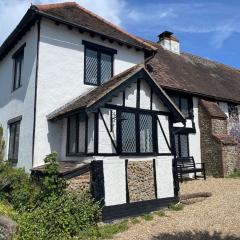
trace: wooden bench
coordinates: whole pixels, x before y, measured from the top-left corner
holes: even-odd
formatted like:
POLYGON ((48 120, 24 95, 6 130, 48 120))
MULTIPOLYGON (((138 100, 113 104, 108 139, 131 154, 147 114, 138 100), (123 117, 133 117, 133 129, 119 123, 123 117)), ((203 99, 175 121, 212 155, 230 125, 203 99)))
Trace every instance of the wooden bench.
POLYGON ((194 173, 195 180, 196 178, 201 176, 197 176, 197 173, 202 173, 204 180, 206 180, 205 163, 198 163, 196 164, 194 160, 193 156, 188 156, 190 157, 177 157, 177 165, 178 177, 179 177, 181 182, 183 182, 183 174, 194 173), (201 166, 196 166, 196 165, 200 165, 201 166))

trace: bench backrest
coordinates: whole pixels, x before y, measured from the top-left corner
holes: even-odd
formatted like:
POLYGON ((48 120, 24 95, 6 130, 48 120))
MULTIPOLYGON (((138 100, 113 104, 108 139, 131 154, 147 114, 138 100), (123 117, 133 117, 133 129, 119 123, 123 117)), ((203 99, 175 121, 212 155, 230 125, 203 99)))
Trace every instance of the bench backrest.
POLYGON ((177 159, 177 165, 183 167, 191 167, 195 168, 195 162, 193 156, 188 156, 190 157, 179 157, 175 158, 177 159))

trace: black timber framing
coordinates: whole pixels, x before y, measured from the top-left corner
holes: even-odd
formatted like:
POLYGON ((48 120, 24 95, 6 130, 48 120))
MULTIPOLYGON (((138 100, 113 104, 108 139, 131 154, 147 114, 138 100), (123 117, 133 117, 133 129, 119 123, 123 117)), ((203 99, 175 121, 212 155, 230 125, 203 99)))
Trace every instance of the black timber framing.
POLYGON ((94 154, 98 154, 98 143, 99 135, 98 137, 99 131, 99 112, 97 111, 94 116, 95 117, 94 124, 94 154))
MULTIPOLYGON (((114 141, 110 132, 108 128, 105 120, 101 111, 100 109, 99 111, 100 115, 102 120, 103 120, 104 125, 110 139, 112 144, 113 145, 116 152, 117 153, 118 152, 117 147, 114 141)), ((111 112, 110 113, 111 115, 111 112)))
POLYGON ((153 169, 154 183, 155 195, 156 200, 157 198, 157 185, 156 170, 156 159, 153 159, 153 169))
POLYGON ((169 150, 172 154, 172 151, 170 143, 169 143, 163 128, 161 123, 158 117, 157 116, 157 121, 159 126, 160 126, 161 131, 163 134, 165 140, 167 144, 169 150))
POLYGON ((175 106, 169 98, 165 93, 155 82, 146 71, 145 69, 141 69, 126 80, 113 90, 109 92, 102 98, 97 101, 91 106, 87 109, 87 111, 92 112, 96 111, 110 101, 112 97, 116 96, 120 92, 124 91, 126 87, 127 87, 133 83, 135 83, 140 79, 144 79, 154 91, 161 100, 170 111, 176 121, 180 121, 184 123, 185 123, 185 119, 183 115, 177 110, 175 106))
POLYGON ((110 206, 104 206, 102 210, 102 218, 104 222, 111 221, 116 219, 120 219, 132 216, 137 216, 155 211, 165 207, 169 206, 169 204, 175 204, 179 202, 179 197, 172 197, 168 198, 156 199, 145 201, 135 202, 118 205, 110 206))
POLYGON ((129 193, 128 180, 128 159, 126 159, 125 162, 125 176, 126 190, 126 202, 129 203, 130 201, 129 193))

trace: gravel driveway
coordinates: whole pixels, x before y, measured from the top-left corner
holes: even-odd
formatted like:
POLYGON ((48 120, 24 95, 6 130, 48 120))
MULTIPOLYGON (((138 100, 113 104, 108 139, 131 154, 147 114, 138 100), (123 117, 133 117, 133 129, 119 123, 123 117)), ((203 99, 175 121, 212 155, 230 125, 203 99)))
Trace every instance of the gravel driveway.
POLYGON ((236 240, 240 240, 240 179, 216 179, 210 178, 206 181, 200 180, 188 182, 181 184, 181 194, 203 192, 211 192, 212 196, 204 199, 203 201, 184 206, 184 210, 178 212, 174 211, 166 211, 166 216, 162 217, 154 216, 154 220, 150 221, 140 221, 142 222, 131 226, 129 230, 120 234, 116 235, 114 239, 129 240, 236 240))

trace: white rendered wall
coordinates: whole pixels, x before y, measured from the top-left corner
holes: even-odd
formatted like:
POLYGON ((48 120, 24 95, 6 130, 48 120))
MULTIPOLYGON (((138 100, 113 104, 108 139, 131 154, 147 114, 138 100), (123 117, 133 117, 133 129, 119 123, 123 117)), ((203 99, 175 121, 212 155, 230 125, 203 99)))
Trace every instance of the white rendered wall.
POLYGON ((156 170, 157 190, 157 197, 160 198, 174 197, 174 183, 172 167, 172 162, 173 156, 161 156, 156 159, 156 170))
POLYGON ((199 99, 197 97, 193 97, 193 110, 194 118, 196 133, 190 133, 189 136, 189 152, 190 156, 193 156, 196 163, 201 163, 201 152, 200 137, 199 120, 199 116, 198 103, 199 99))
POLYGON ((61 124, 57 127, 47 121, 46 116, 53 111, 77 97, 94 88, 88 85, 84 85, 84 46, 81 40, 85 40, 115 49, 119 52, 114 56, 114 74, 117 74, 135 65, 144 61, 144 52, 138 51, 122 46, 122 47, 115 43, 111 44, 107 41, 103 41, 98 38, 91 38, 88 33, 81 34, 76 30, 69 30, 66 26, 62 25, 57 26, 49 20, 42 20, 41 29, 39 56, 38 96, 37 103, 35 151, 34 167, 43 164, 43 158, 53 150, 60 152, 64 141, 64 135, 62 138, 61 124))
POLYGON ((9 142, 9 128, 7 122, 11 119, 22 115, 22 119, 20 127, 19 152, 17 167, 24 167, 28 171, 32 166, 32 148, 33 130, 34 108, 35 83, 36 67, 37 45, 37 25, 35 24, 22 38, 0 63, 0 122, 3 126, 4 132, 4 138, 6 142, 5 155, 5 159, 7 159, 9 142), (13 61, 12 56, 25 42, 26 44, 24 51, 24 59, 22 71, 22 87, 12 92, 13 80, 13 61))

